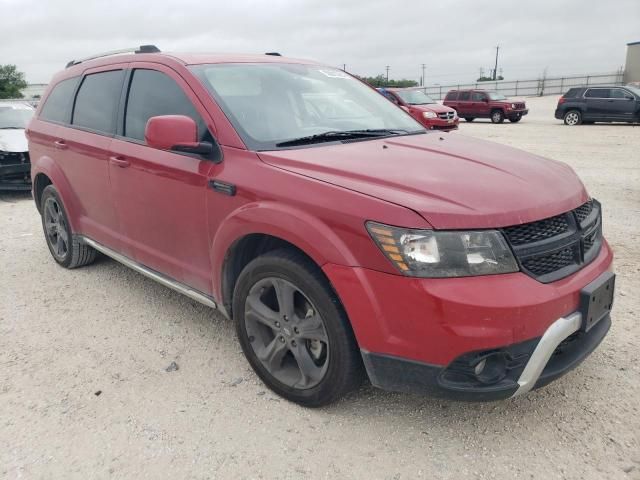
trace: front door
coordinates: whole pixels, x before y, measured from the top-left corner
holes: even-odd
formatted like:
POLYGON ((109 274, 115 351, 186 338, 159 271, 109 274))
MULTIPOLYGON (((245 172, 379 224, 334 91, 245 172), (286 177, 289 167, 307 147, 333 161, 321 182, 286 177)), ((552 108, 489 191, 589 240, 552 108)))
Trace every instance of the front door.
POLYGON ((211 294, 212 282, 209 251, 206 197, 209 173, 216 164, 196 156, 151 148, 145 144, 144 133, 148 119, 154 116, 176 114, 189 116, 195 120, 198 126, 200 140, 214 141, 203 118, 204 110, 184 80, 168 67, 135 63, 127 80, 126 101, 119 132, 112 144, 110 172, 125 241, 133 252, 136 261, 204 293, 211 294))
POLYGON ((470 110, 475 117, 489 117, 490 113, 488 98, 487 93, 475 91, 471 93, 471 103, 470 110))

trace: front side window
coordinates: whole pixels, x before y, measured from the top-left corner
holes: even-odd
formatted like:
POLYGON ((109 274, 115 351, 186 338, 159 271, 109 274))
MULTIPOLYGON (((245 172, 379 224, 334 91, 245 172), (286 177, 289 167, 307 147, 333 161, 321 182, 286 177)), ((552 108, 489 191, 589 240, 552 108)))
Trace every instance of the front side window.
POLYGON ((491 100, 506 100, 506 98, 503 94, 497 93, 499 92, 489 91, 488 94, 491 100))
POLYGON ((74 77, 62 81, 55 85, 50 93, 47 97, 39 115, 39 119, 56 122, 67 123, 72 101, 72 97, 78 81, 78 77, 74 77))
POLYGON ((166 115, 184 115, 193 119, 197 123, 199 141, 211 141, 204 121, 182 89, 174 80, 167 75, 159 71, 143 69, 136 69, 133 73, 129 89, 125 115, 124 136, 135 140, 144 141, 144 135, 147 122, 151 117, 166 115))
POLYGON ((437 102, 427 95, 422 91, 418 90, 404 90, 395 92, 406 104, 414 105, 433 104, 437 102))
POLYGON ((25 129, 29 121, 33 115, 34 110, 30 107, 26 105, 17 104, 15 105, 8 105, 0 105, 0 129, 25 129))
POLYGON ((619 99, 624 99, 632 96, 630 93, 624 90, 619 88, 614 88, 616 89, 611 89, 610 94, 610 98, 619 99))
POLYGON ((486 99, 486 95, 484 93, 478 92, 473 92, 472 96, 472 100, 477 102, 479 101, 483 101, 486 99))
POLYGON ((115 133, 116 115, 120 97, 124 75, 124 70, 116 70, 86 75, 78 91, 73 111, 72 125, 102 133, 111 134, 115 133))
POLYGON ((341 70, 322 66, 298 64, 253 64, 252 63, 199 65, 191 68, 215 99, 249 148, 255 150, 270 150, 282 148, 293 140, 316 135, 341 134, 358 131, 365 135, 383 130, 388 131, 392 130, 398 134, 425 132, 424 128, 407 114, 391 104, 377 92, 341 70))

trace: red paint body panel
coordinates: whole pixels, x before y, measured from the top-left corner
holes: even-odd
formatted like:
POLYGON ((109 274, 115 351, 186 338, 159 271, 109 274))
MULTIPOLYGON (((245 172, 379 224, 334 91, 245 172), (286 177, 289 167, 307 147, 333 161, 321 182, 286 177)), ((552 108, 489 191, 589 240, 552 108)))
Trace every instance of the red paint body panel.
POLYGON ((542 336, 549 325, 562 316, 577 311, 580 289, 611 267, 613 255, 606 242, 599 255, 592 263, 573 275, 551 284, 542 284, 522 273, 477 277, 442 279, 417 279, 398 276, 361 268, 351 268, 332 264, 324 266, 323 270, 339 293, 354 328, 360 347, 368 351, 392 355, 435 365, 447 365, 458 356, 470 351, 500 347, 542 336))

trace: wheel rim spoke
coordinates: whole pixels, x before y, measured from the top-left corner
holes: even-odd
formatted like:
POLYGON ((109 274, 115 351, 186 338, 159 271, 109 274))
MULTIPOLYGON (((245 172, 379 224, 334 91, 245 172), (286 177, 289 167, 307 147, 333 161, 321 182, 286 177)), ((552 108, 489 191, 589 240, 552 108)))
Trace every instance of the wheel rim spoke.
POLYGON ((279 336, 275 336, 272 341, 259 352, 255 353, 261 361, 271 370, 277 370, 282 366, 282 362, 289 349, 286 343, 281 341, 279 336))
POLYGON ((64 247, 62 237, 59 235, 57 235, 56 244, 56 253, 60 256, 62 256, 64 252, 63 249, 64 247))
POLYGON ((298 326, 299 332, 299 337, 310 340, 318 340, 326 343, 328 339, 321 318, 317 315, 313 315, 313 316, 306 318, 299 322, 298 326))
POLYGON ((295 288, 288 282, 281 279, 274 279, 273 284, 276 294, 279 308, 279 312, 282 316, 286 316, 289 318, 293 318, 294 314, 294 298, 295 288))
POLYGON ((247 297, 245 311, 245 316, 248 316, 252 320, 263 324, 274 330, 277 329, 276 323, 279 319, 279 314, 264 304, 260 298, 260 292, 254 292, 247 297))
POLYGON ((295 386, 298 386, 303 388, 318 382, 322 377, 324 368, 316 365, 307 348, 306 345, 299 344, 291 350, 300 371, 300 378, 295 386))

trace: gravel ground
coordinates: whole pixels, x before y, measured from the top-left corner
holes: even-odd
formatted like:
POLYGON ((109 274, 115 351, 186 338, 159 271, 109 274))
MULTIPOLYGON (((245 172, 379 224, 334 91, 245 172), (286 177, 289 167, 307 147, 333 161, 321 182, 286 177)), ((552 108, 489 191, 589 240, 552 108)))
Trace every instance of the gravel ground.
POLYGON ((617 125, 566 127, 552 118, 556 97, 527 99, 532 112, 519 124, 462 123, 459 131, 452 133, 487 138, 570 163, 604 207, 606 235, 615 250, 618 287, 612 330, 600 348, 578 369, 548 387, 519 399, 487 404, 464 404, 380 391, 366 386, 330 408, 307 410, 273 396, 251 372, 236 341, 231 321, 103 257, 91 267, 70 271, 57 267, 47 251, 35 206, 29 195, 0 194, 0 308, 0 478, 377 478, 400 479, 431 478, 511 478, 640 479, 640 332, 637 324, 640 257, 640 127, 617 125))

